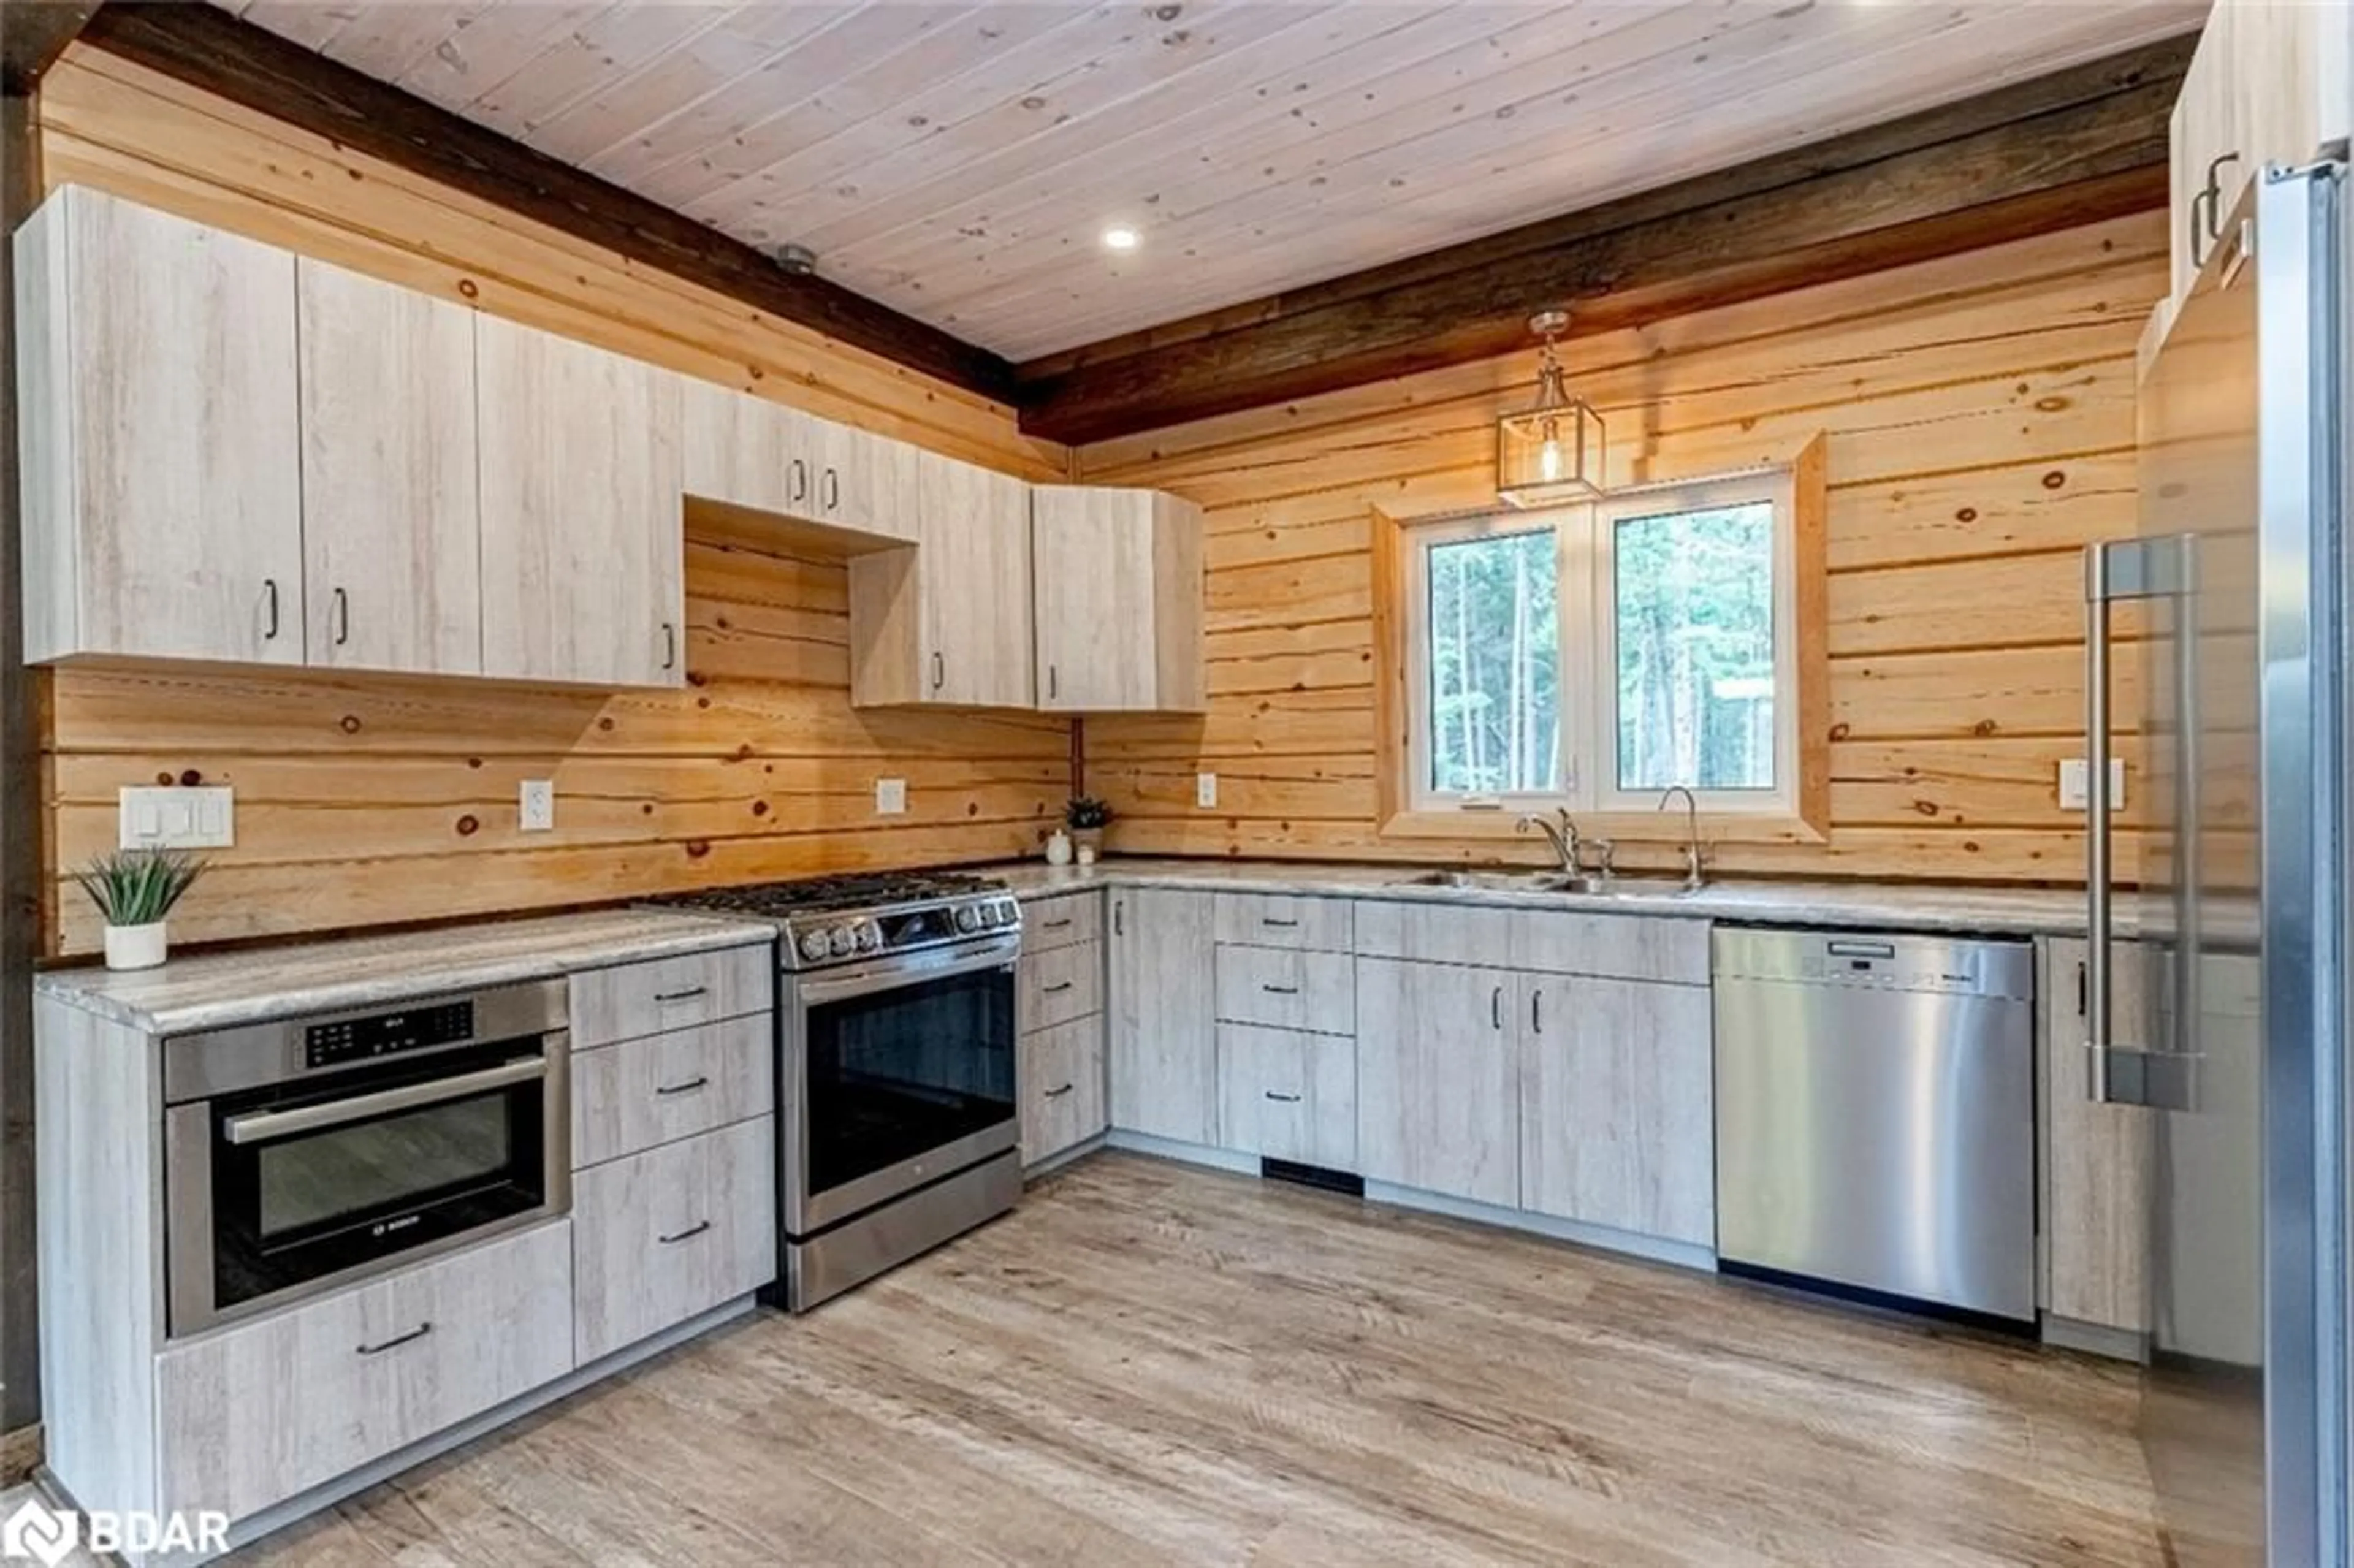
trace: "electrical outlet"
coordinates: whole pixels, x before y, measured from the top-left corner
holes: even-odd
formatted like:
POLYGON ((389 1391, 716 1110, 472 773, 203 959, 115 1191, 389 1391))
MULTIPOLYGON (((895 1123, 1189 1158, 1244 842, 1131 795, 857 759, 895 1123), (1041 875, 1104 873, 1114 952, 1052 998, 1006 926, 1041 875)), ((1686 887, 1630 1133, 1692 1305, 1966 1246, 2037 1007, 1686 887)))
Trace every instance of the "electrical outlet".
POLYGON ((878 779, 875 783, 875 812, 881 815, 892 815, 904 814, 907 810, 907 784, 905 779, 878 779))
POLYGON ((549 832, 555 827, 555 797, 552 780, 524 780, 520 787, 519 813, 519 830, 523 832, 549 832))
POLYGON ((1218 800, 1217 775, 1214 772, 1197 772, 1196 803, 1199 808, 1215 808, 1218 800))
POLYGON ((122 787, 119 791, 118 841, 121 848, 224 848, 234 846, 234 789, 228 786, 166 787, 122 787))
MULTIPOLYGON (((2063 810, 2084 810, 2088 809, 2089 766, 2086 758, 2064 758, 2059 762, 2058 781, 2059 807, 2063 810)), ((2126 803, 2126 765, 2124 759, 2112 758, 2109 766, 2109 801, 2112 810, 2122 809, 2126 803)))

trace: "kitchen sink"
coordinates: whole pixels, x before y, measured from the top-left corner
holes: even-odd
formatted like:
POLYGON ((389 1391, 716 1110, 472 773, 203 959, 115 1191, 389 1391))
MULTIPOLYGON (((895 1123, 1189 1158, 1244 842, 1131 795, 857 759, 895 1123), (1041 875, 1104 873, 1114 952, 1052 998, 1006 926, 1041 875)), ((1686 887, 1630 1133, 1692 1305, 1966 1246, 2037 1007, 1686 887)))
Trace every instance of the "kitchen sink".
POLYGON ((1524 871, 1439 869, 1416 874, 1390 884, 1394 886, 1418 886, 1499 892, 1568 894, 1582 897, 1632 901, 1663 901, 1686 897, 1691 891, 1680 881, 1660 878, 1615 877, 1606 882, 1553 870, 1524 871))

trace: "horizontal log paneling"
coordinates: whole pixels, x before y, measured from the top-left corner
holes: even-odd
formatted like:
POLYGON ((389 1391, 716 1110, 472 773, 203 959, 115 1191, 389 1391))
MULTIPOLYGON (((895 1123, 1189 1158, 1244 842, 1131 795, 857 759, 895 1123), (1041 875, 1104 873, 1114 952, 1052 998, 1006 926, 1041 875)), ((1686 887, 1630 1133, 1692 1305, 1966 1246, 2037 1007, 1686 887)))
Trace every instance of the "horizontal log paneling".
MULTIPOLYGON (((1719 868, 1768 874, 2069 882, 2081 879, 2082 813, 2058 807, 2056 765, 2082 752, 2082 545, 2134 530, 2134 346, 2147 305, 2165 288, 2164 225, 2156 216, 2108 221, 1980 252, 1579 341, 1570 380, 1605 411, 1616 477, 1661 479, 1787 458, 1815 431, 1828 438, 1829 842, 1719 844, 1719 868)), ((1087 727, 1088 781, 1119 810, 1112 846, 1140 853, 1537 861, 1544 847, 1491 818, 1450 839, 1383 834, 1379 823, 1371 550, 1373 509, 1407 517, 1492 506, 1492 418, 1527 396, 1532 359, 1522 355, 1081 448, 1076 466, 1088 481, 1164 485, 1207 504, 1212 703, 1201 716, 1098 718, 1087 727), (1193 807, 1195 771, 1219 774, 1219 807, 1193 807)), ((1624 863, 1669 869, 1675 862, 1670 824, 1657 840, 1619 832, 1624 863)), ((2138 711, 2139 659, 2117 661, 2115 706, 2129 732, 2138 711)), ((2129 785, 2120 863, 2134 864, 2142 800, 2129 785)), ((2130 734, 2120 747, 2137 775, 2143 757, 2130 734)))
MULTIPOLYGON (((405 679, 177 665, 60 671, 47 678, 48 950, 80 955, 98 946, 98 926, 64 871, 113 842, 119 787, 191 778, 238 789, 237 838, 172 918, 178 941, 239 938, 531 909, 832 870, 979 861, 1032 850, 1069 788, 1069 726, 1037 715, 861 712, 849 706, 846 568, 687 522, 687 690, 610 694, 474 681, 405 679), (556 781, 556 831, 522 834, 515 807, 522 779, 556 781), (907 815, 877 819, 872 800, 876 777, 907 780, 907 815)), ((76 48, 50 73, 42 100, 47 180, 89 183, 397 281, 1014 472, 1059 477, 1067 454, 1016 432, 1009 410, 649 268, 112 58, 76 48)), ((1262 655, 1245 644, 1235 667, 1262 655)))

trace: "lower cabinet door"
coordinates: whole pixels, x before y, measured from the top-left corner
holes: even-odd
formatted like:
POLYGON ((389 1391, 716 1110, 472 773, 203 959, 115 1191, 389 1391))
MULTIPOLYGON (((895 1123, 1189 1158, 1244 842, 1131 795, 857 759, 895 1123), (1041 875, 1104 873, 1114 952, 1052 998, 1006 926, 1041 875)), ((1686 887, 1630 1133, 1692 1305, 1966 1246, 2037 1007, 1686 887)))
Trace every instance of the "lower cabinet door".
POLYGON ((1052 1157, 1103 1133, 1107 1127, 1103 1017, 1095 1013, 1026 1034, 1020 1040, 1020 1159, 1025 1167, 1052 1157))
POLYGON ((774 1280, 776 1273, 774 1118, 761 1117, 581 1171, 574 1179, 575 1271, 575 1338, 578 1359, 584 1365, 774 1280))
POLYGON ((249 1517, 561 1377, 573 1369, 572 1242, 570 1223, 559 1220, 163 1351, 155 1362, 162 1510, 224 1510, 234 1519, 249 1517))
POLYGON ((1357 1168, 1356 1043, 1352 1038, 1236 1024, 1221 1025, 1217 1041, 1221 1105, 1220 1129, 1223 1145, 1235 1151, 1349 1172, 1357 1168))
POLYGON ((1516 976, 1507 969, 1359 958, 1356 964, 1358 1163, 1365 1179, 1504 1207, 1519 1203, 1520 1094, 1514 1016, 1516 976))

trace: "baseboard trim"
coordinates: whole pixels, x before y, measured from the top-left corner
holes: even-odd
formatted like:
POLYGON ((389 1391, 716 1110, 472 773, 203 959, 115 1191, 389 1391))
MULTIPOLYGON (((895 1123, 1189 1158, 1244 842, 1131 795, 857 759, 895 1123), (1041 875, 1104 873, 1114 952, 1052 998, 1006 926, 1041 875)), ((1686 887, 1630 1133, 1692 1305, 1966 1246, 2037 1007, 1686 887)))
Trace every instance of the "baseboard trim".
POLYGON ((1115 1128, 1107 1135, 1106 1143, 1109 1148, 1211 1168, 1257 1178, 1260 1173, 1259 1156, 1115 1128))
POLYGON ((2147 1334, 2044 1313, 2041 1315, 2041 1339, 2046 1345, 2105 1358, 2147 1365, 2150 1359, 2150 1340, 2147 1334))
POLYGON ((1715 1273, 1718 1261, 1713 1248, 1626 1232, 1609 1227, 1496 1206, 1431 1192, 1368 1181, 1365 1185, 1365 1200, 1540 1235, 1554 1240, 1702 1272, 1715 1273))
POLYGON ((41 1423, 34 1422, 0 1435, 0 1487, 12 1487, 30 1479, 45 1457, 45 1437, 41 1423))
POLYGON ((1023 1174, 1025 1184, 1073 1163, 1105 1148, 1108 1141, 1107 1135, 1098 1135, 1024 1168, 1023 1174))

